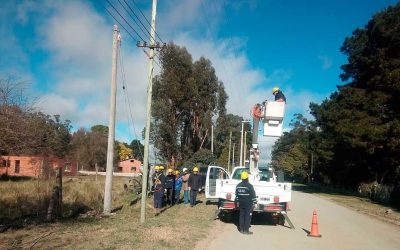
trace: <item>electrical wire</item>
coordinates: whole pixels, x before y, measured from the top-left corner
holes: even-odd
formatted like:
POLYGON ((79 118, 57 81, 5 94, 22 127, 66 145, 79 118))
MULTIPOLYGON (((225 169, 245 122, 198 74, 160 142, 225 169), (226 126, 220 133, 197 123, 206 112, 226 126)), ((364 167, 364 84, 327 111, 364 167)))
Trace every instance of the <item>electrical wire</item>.
POLYGON ((139 34, 130 24, 121 14, 114 6, 109 0, 106 0, 108 3, 115 11, 125 22, 135 33, 142 41, 145 41, 139 34))
POLYGON ((137 39, 122 25, 115 17, 106 7, 100 0, 97 0, 97 1, 108 13, 119 25, 121 27, 125 30, 134 41, 138 41, 138 39, 137 39))
MULTIPOLYGON (((151 35, 151 31, 150 33, 149 31, 138 16, 136 14, 129 4, 126 0, 123 0, 128 7, 136 18, 140 23, 142 26, 146 31, 149 36, 148 37, 150 38, 149 40, 153 39, 154 41, 155 42, 156 42, 156 38, 151 35)), ((134 20, 132 16, 131 17, 139 27, 144 32, 138 23, 134 20)), ((119 1, 121 0, 117 0, 119 1)), ((151 25, 150 26, 151 28, 151 25)))
POLYGON ((157 32, 153 29, 150 22, 143 13, 139 7, 136 3, 135 0, 131 0, 133 1, 133 3, 140 12, 141 14, 149 25, 150 25, 151 29, 155 32, 156 36, 159 38, 162 43, 164 43, 164 42, 157 32))
POLYGON ((124 68, 124 64, 123 57, 121 51, 121 47, 120 45, 118 52, 118 57, 120 62, 121 76, 123 89, 125 100, 125 105, 128 106, 129 111, 128 116, 128 123, 129 131, 131 134, 130 126, 130 122, 131 120, 133 131, 134 137, 136 140, 137 145, 139 150, 139 152, 143 160, 143 155, 139 142, 136 131, 135 125, 133 119, 132 111, 130 102, 129 95, 126 83, 126 77, 124 68))
POLYGON ((139 24, 131 14, 130 11, 137 17, 136 15, 131 8, 127 3, 125 0, 123 0, 127 6, 128 6, 129 10, 126 8, 120 0, 118 0, 119 3, 130 17, 135 23, 146 37, 147 39, 148 37, 150 41, 151 39, 151 35, 149 31, 144 27, 144 30, 139 24))

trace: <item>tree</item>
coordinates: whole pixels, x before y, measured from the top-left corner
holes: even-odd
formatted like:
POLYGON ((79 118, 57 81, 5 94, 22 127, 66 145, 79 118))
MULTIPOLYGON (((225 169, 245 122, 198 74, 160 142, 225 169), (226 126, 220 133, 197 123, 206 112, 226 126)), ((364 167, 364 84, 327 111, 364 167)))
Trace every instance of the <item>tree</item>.
MULTIPOLYGON (((71 147, 73 148, 73 155, 78 161, 80 165, 85 167, 88 170, 94 170, 96 165, 101 168, 105 169, 107 160, 108 134, 108 127, 103 125, 96 125, 92 126, 91 130, 87 131, 83 128, 80 129, 73 134, 72 137, 71 147)), ((115 150, 114 154, 115 158, 114 161, 118 161, 119 156, 118 149, 118 145, 115 145, 115 150)))
POLYGON ((33 103, 25 96, 25 87, 26 83, 15 81, 10 78, 5 79, 0 79, 0 118, 2 121, 0 124, 0 135, 2 139, 0 142, 0 154, 32 154, 36 155, 65 157, 69 153, 70 132, 71 126, 69 120, 62 121, 59 115, 50 116, 43 113, 33 110, 33 103))
POLYGON ((132 154, 133 158, 137 159, 141 161, 143 161, 144 145, 139 141, 141 140, 133 139, 129 145, 129 148, 132 149, 132 154))
POLYGON ((375 15, 364 28, 355 29, 351 37, 345 39, 341 51, 348 56, 348 63, 342 66, 343 71, 341 75, 342 81, 348 81, 320 105, 311 104, 311 110, 323 132, 323 137, 329 140, 331 148, 332 157, 329 163, 329 174, 333 182, 353 187, 362 181, 377 181, 381 183, 400 184, 400 121, 400 105, 398 101, 400 96, 400 4, 397 4, 375 15))
POLYGON ((227 98, 223 85, 218 79, 210 61, 203 57, 193 63, 192 58, 186 49, 171 43, 161 52, 160 58, 162 65, 162 73, 154 78, 152 118, 152 129, 151 133, 152 141, 160 153, 162 157, 168 161, 171 166, 175 166, 177 161, 189 158, 194 153, 203 148, 209 148, 210 144, 210 131, 214 116, 220 112, 220 110, 225 110, 224 104, 227 98))
POLYGON ((126 144, 128 143, 117 142, 118 148, 119 157, 119 161, 123 161, 127 159, 129 159, 133 157, 133 150, 126 144))

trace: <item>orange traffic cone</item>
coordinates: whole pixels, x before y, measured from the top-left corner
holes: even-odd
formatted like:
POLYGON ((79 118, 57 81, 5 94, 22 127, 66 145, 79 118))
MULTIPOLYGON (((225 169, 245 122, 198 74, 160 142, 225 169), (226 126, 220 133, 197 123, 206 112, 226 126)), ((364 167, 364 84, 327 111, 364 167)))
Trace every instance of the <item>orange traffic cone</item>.
POLYGON ((323 236, 319 234, 317 218, 317 214, 315 208, 313 212, 313 213, 311 229, 309 234, 308 235, 308 236, 313 237, 321 237, 323 236))

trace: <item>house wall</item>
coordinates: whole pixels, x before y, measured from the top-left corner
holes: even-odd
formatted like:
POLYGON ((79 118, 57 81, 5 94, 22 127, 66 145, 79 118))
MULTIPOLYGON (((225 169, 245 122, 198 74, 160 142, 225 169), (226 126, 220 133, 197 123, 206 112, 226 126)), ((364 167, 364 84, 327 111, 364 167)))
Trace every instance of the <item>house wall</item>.
POLYGON ((40 175, 47 176, 51 176, 55 175, 55 169, 60 166, 63 167, 64 175, 77 175, 77 162, 67 162, 66 160, 57 158, 52 158, 46 159, 42 157, 32 156, 0 156, 0 175, 5 174, 12 176, 25 176, 36 177, 40 175))
POLYGON ((133 159, 127 159, 129 160, 121 161, 119 164, 119 170, 123 173, 140 173, 141 171, 141 161, 140 161, 133 159))

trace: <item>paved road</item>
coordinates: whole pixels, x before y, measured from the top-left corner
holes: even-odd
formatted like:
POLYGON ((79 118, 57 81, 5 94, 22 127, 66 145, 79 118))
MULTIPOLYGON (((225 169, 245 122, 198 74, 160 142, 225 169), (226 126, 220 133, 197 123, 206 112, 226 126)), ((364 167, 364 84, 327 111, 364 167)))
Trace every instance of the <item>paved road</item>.
POLYGON ((331 249, 350 250, 359 249, 365 250, 372 249, 400 249, 400 227, 382 222, 376 219, 341 206, 322 198, 310 194, 299 192, 293 192, 292 197, 291 210, 288 215, 296 228, 290 229, 286 227, 270 225, 259 218, 253 218, 256 225, 252 225, 251 230, 255 233, 252 235, 241 235, 234 224, 217 221, 212 234, 208 239, 204 240, 197 245, 195 249, 212 249, 219 250, 226 249, 233 250, 238 249, 242 250, 253 249, 305 249, 309 250, 320 249, 331 249), (317 209, 319 230, 322 237, 318 238, 307 237, 306 230, 310 230, 313 209, 317 209))

